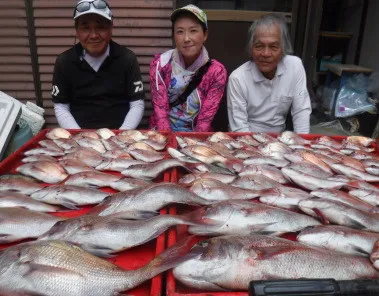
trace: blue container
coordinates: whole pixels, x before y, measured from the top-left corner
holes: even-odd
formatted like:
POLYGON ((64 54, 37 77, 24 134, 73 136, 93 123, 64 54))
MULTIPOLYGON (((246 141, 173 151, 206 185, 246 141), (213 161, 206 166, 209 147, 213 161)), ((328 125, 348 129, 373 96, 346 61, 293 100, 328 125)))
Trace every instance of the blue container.
POLYGON ((9 156, 33 137, 33 134, 31 129, 27 122, 24 120, 20 119, 10 140, 4 154, 4 158, 8 157, 9 156))

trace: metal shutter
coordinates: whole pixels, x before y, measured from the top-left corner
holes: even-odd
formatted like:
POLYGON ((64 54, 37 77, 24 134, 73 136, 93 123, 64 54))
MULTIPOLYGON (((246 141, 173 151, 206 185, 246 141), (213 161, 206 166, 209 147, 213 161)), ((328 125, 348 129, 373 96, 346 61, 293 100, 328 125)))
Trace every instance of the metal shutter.
MULTIPOLYGON (((173 0, 108 0, 115 18, 114 23, 113 39, 122 45, 126 46, 135 52, 139 61, 146 93, 146 107, 144 117, 139 128, 146 128, 148 119, 152 110, 149 92, 149 64, 155 54, 160 53, 172 47, 170 15, 173 7, 173 0)), ((56 120, 51 99, 51 84, 54 64, 57 55, 61 53, 73 45, 75 41, 75 34, 74 25, 72 17, 73 13, 73 8, 78 0, 33 0, 36 34, 36 38, 42 92, 43 104, 45 110, 45 118, 46 122, 45 127, 53 127, 57 126, 56 120)))
POLYGON ((6 93, 24 103, 27 101, 36 102, 36 97, 33 76, 32 64, 30 52, 25 4, 25 0, 2 0, 0 3, 0 90, 6 93))

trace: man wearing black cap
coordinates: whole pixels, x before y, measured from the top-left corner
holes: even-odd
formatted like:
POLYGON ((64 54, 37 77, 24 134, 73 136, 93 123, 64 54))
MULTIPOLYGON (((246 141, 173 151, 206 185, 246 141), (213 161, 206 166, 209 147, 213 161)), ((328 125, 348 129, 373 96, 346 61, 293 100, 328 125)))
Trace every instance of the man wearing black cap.
POLYGON ((144 91, 138 62, 134 53, 130 50, 111 40, 113 26, 111 9, 105 0, 82 0, 77 3, 74 12, 76 33, 79 43, 58 56, 55 65, 53 79, 52 99, 54 103, 54 108, 58 123, 61 127, 71 129, 87 128, 136 129, 144 113, 144 91))

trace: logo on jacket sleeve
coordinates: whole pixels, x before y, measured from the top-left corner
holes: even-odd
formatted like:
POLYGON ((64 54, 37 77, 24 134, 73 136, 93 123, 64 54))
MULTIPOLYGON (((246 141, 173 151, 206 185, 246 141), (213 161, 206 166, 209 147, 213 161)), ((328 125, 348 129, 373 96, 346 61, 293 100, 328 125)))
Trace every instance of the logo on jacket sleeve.
POLYGON ((53 85, 52 90, 52 96, 57 96, 59 93, 59 88, 55 85, 53 85))
POLYGON ((138 82, 134 82, 135 88, 135 93, 143 91, 143 85, 142 81, 136 81, 138 82))

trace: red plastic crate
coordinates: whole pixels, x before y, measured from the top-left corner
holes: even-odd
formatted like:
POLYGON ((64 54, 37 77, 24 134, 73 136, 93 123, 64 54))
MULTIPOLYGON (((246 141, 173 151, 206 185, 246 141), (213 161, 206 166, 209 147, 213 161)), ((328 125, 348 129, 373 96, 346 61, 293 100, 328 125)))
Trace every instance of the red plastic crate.
MULTIPOLYGON (((248 291, 235 291, 221 292, 203 291, 188 287, 178 281, 174 278, 172 270, 168 270, 166 278, 166 295, 169 296, 248 296, 248 291)), ((189 235, 187 231, 188 226, 183 225, 179 225, 169 230, 167 237, 167 247, 171 246, 183 238, 189 235)), ((192 132, 185 133, 174 133, 169 146, 178 149, 178 144, 175 136, 192 137, 204 140, 214 133, 208 132, 200 133, 192 132)), ((179 206, 170 208, 168 213, 173 215, 185 213, 195 208, 193 207, 181 205, 179 206)), ((184 171, 175 168, 171 174, 171 182, 177 183, 184 171)), ((227 132, 228 135, 234 138, 246 135, 251 135, 251 132, 243 132, 239 133, 227 132)), ((312 134, 307 134, 305 135, 300 135, 305 139, 310 140, 314 140, 324 135, 312 134)), ((281 237, 296 241, 296 234, 292 233, 281 235, 281 237)), ((328 136, 331 138, 338 141, 342 141, 347 136, 328 136)), ((269 135, 276 137, 278 134, 269 133, 269 135)), ((208 238, 206 237, 199 237, 199 240, 203 238, 208 238)), ((372 146, 377 147, 376 143, 372 146)))
MULTIPOLYGON (((162 233, 158 238, 147 243, 121 252, 116 256, 107 260, 127 270, 132 270, 140 268, 148 263, 165 249, 165 233, 162 233)), ((0 163, 0 175, 9 174, 18 174, 15 170, 18 166, 22 164, 21 160, 24 156, 23 153, 38 146, 39 141, 46 139, 46 133, 51 129, 45 129, 36 135, 11 155, 0 163)), ((135 288, 124 292, 125 295, 142 296, 148 295, 155 296, 162 296, 162 287, 163 275, 160 274, 135 288)), ((54 215, 64 217, 76 217, 87 213, 93 206, 85 206, 78 210, 68 210, 67 212, 53 213, 51 214, 54 215)), ((170 182, 170 173, 166 172, 162 178, 154 181, 163 181, 170 182)), ((73 134, 75 134, 86 130, 68 130, 73 134)), ((103 191, 112 192, 118 192, 106 187, 103 191)), ((2 249, 15 244, 9 244, 7 245, 0 245, 0 249, 2 249)), ((167 214, 167 209, 162 209, 159 214, 167 214)), ((114 131, 116 134, 121 131, 114 131)), ((168 136, 168 133, 161 133, 168 136)), ((114 172, 116 174, 120 173, 114 172)))

